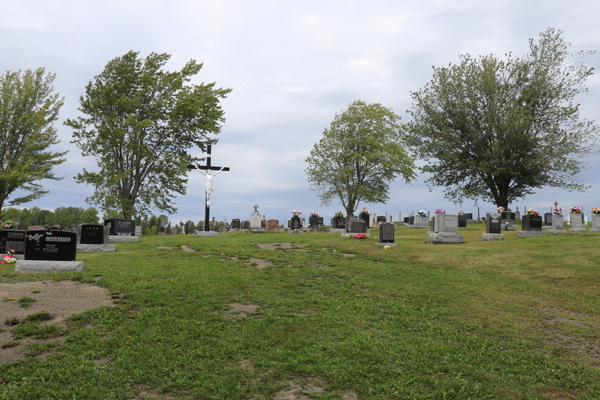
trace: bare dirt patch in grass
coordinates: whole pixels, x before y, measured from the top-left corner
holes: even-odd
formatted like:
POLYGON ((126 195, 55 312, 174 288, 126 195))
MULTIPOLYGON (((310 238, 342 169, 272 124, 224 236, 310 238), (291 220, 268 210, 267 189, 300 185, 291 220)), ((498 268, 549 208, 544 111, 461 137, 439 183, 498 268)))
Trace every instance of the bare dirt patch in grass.
POLYGON ((156 249, 160 249, 171 250, 173 249, 173 247, 167 246, 157 246, 156 249))
POLYGON ((290 243, 259 243, 258 245, 261 249, 266 250, 287 249, 298 249, 299 247, 303 247, 307 245, 308 244, 290 243))
POLYGON ((263 269, 269 266, 273 265, 273 263, 267 260, 252 258, 250 258, 245 264, 254 266, 259 269, 263 269), (255 265, 252 264, 257 264, 255 265))
MULTIPOLYGON (((52 282, 37 281, 33 282, 0 283, 0 310, 2 329, 6 330, 0 334, 0 347, 5 343, 13 341, 11 332, 16 326, 4 325, 5 320, 17 318, 23 321, 28 315, 37 314, 44 311, 54 315, 54 319, 42 323, 41 325, 53 325, 66 327, 65 319, 73 315, 82 313, 88 310, 104 306, 115 306, 110 291, 95 285, 83 284, 72 281, 64 281, 52 282), (21 308, 16 300, 26 296, 33 297, 36 301, 28 308, 21 308), (40 293, 31 293, 38 290, 40 293)), ((19 345, 8 348, 0 348, 0 364, 14 361, 25 357, 25 350, 28 345, 34 343, 38 344, 57 339, 35 340, 27 337, 20 340, 19 345)))
POLYGON ((193 249, 188 247, 187 245, 181 245, 181 249, 185 252, 195 252, 197 251, 193 249))
POLYGON ((575 398, 577 395, 574 393, 561 388, 558 388, 554 389, 542 392, 539 394, 541 395, 548 398, 552 400, 567 400, 575 398))
POLYGON ((318 380, 314 380, 306 383, 299 384, 295 382, 287 382, 287 388, 276 393, 273 398, 275 400, 310 400, 312 394, 322 394, 324 391, 324 384, 318 380))
POLYGON ((233 303, 229 303, 230 310, 224 312, 224 315, 231 317, 235 319, 241 319, 251 317, 257 318, 256 314, 258 314, 260 310, 260 305, 254 304, 233 303))

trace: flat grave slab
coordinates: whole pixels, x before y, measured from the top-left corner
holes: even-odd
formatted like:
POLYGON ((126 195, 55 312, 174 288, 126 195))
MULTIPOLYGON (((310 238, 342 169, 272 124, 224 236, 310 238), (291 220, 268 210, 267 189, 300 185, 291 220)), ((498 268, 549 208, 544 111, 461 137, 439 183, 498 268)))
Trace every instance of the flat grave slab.
POLYGON ((78 244, 77 247, 77 253, 82 253, 103 252, 116 252, 116 245, 98 245, 82 244, 78 244))
POLYGON ((517 233, 517 237, 521 238, 534 237, 545 236, 546 234, 545 232, 539 231, 518 231, 517 233))
POLYGON ((120 243, 135 242, 139 242, 140 240, 140 236, 127 236, 109 235, 109 243, 120 243))
POLYGON ((212 231, 196 231, 195 236, 212 237, 216 237, 220 236, 219 233, 220 232, 212 231))
POLYGON ((33 260, 17 260, 15 264, 15 272, 22 273, 26 273, 65 272, 79 272, 84 270, 84 261, 55 261, 33 260))
POLYGON ((481 239, 484 241, 491 241, 500 240, 504 240, 504 234, 490 233, 482 233, 481 235, 481 239))
POLYGON ((427 244, 459 244, 464 243, 464 234, 459 234, 447 232, 434 232, 428 231, 428 238, 429 240, 424 243, 427 244))
POLYGON ((378 243, 380 242, 376 243, 376 246, 379 247, 389 246, 390 247, 394 247, 398 246, 398 243, 378 243))

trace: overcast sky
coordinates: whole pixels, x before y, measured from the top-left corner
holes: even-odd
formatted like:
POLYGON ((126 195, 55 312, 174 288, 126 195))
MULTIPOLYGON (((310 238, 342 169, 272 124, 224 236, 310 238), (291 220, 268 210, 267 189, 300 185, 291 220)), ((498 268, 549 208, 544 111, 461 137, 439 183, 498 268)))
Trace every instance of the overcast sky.
MULTIPOLYGON (((401 1, 397 0, 345 1, 213 1, 123 0, 115 1, 55 0, 23 1, 0 0, 0 73, 42 67, 56 74, 55 91, 66 98, 56 126, 61 143, 52 148, 56 151, 69 150, 67 161, 53 170, 65 180, 42 182, 49 195, 20 207, 54 208, 64 206, 90 207, 84 200, 93 193, 93 187, 75 183, 73 176, 82 169, 95 170, 94 158, 83 158, 78 148, 70 143, 72 131, 61 122, 78 116, 79 99, 86 84, 102 71, 109 61, 134 49, 144 58, 151 52, 172 54, 166 69, 179 71, 190 58, 205 63, 194 82, 216 82, 217 87, 234 89, 222 103, 226 119, 213 151, 213 165, 231 167, 216 177, 211 214, 219 220, 247 219, 255 203, 268 218, 289 219, 294 208, 307 215, 315 209, 328 220, 342 206, 335 202, 329 207, 320 207, 319 199, 307 183, 305 158, 336 115, 357 99, 390 107, 406 121, 412 102, 409 92, 421 89, 432 77, 432 67, 458 63, 458 54, 527 53, 529 38, 537 38, 548 26, 564 31, 564 38, 573 44, 571 52, 600 48, 600 1, 401 1)), ((392 185, 388 204, 365 204, 372 213, 398 215, 421 209, 432 211, 441 207, 454 214, 460 207, 445 200, 442 188, 427 189, 422 175, 410 185, 398 178, 392 185)), ((588 215, 592 207, 600 207, 600 161, 596 155, 580 178, 592 188, 583 193, 546 188, 511 205, 547 210, 556 199, 565 207, 583 205, 588 215)), ((178 213, 169 217, 172 222, 204 219, 204 176, 194 170, 190 175, 186 195, 176 198, 178 213)), ((589 92, 580 96, 582 118, 596 120, 600 104, 600 78, 596 74, 587 81, 589 92)), ((599 70, 599 54, 586 58, 586 64, 599 70)), ((466 212, 478 213, 471 200, 462 204, 466 212)), ((495 206, 480 202, 482 215, 495 206)), ((190 150, 196 156, 202 156, 198 149, 190 150)))

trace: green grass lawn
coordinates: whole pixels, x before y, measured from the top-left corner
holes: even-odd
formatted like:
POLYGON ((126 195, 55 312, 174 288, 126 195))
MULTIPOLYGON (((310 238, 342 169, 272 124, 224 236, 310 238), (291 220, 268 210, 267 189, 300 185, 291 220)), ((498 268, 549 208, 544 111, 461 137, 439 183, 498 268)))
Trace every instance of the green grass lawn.
POLYGON ((518 239, 514 231, 507 233, 504 241, 482 242, 479 237, 485 225, 476 223, 462 229, 467 243, 459 245, 425 245, 426 231, 401 227, 396 232, 398 247, 386 250, 375 246, 378 231, 368 240, 340 239, 340 234, 316 233, 290 236, 287 232, 262 234, 226 233, 217 238, 176 235, 142 237, 140 243, 117 244, 117 253, 77 254, 86 263, 81 273, 28 275, 14 274, 14 266, 0 265, 0 282, 45 279, 71 279, 103 286, 121 298, 115 307, 101 307, 73 317, 55 354, 41 361, 33 348, 27 359, 0 366, 0 399, 303 399, 600 399, 600 235, 586 234, 518 239), (262 250, 257 243, 293 242, 306 245, 295 249, 262 250), (295 386, 319 388, 299 397, 284 397, 295 386), (249 259, 269 260, 273 265, 260 270, 249 259), (198 251, 184 253, 181 244, 198 251), (246 311, 231 310, 246 304, 246 311), (156 246, 173 246, 171 251, 156 246))

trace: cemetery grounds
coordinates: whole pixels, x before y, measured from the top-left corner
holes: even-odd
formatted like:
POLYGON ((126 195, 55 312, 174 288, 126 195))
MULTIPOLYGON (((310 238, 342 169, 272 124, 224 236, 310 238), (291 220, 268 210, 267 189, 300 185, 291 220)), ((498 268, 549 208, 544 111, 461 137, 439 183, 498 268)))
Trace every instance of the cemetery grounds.
POLYGON ((3 317, 0 326, 0 399, 289 399, 600 399, 600 234, 584 234, 518 239, 515 232, 505 232, 505 241, 481 242, 484 223, 473 223, 461 230, 467 243, 458 245, 425 245, 426 231, 399 226, 396 231, 397 248, 377 248, 377 228, 367 240, 341 239, 339 234, 308 232, 298 236, 279 231, 262 234, 224 233, 218 238, 177 235, 143 236, 140 243, 117 243, 117 252, 78 254, 77 259, 85 261, 85 271, 77 273, 28 275, 14 273, 14 265, 0 264, 0 313, 3 317), (27 290, 12 297, 11 287, 27 290))

